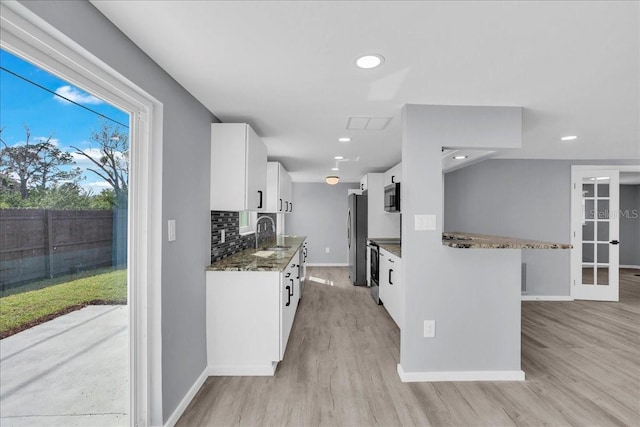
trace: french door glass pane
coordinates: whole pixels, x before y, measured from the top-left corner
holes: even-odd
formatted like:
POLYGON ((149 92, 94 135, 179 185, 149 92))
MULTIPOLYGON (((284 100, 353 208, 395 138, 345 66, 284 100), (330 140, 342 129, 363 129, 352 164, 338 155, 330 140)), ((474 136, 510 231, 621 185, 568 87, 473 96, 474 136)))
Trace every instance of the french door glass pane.
POLYGON ((605 199, 606 200, 598 199, 597 208, 598 206, 597 217, 599 219, 608 219, 609 217, 609 200, 605 199))
POLYGON ((582 284, 587 285, 593 285, 594 283, 594 267, 583 267, 582 272, 582 284))
POLYGON ((594 219, 595 217, 595 209, 594 204, 595 204, 594 200, 590 200, 588 199, 586 200, 585 201, 585 218, 588 219, 594 219))
POLYGON ((608 286, 609 284, 609 268, 607 267, 598 267, 597 270, 597 282, 596 282, 598 286, 608 286))
POLYGON ((603 244, 599 243, 597 249, 597 260, 598 264, 608 264, 609 262, 609 244, 608 242, 603 244))
POLYGON ((591 263, 595 261, 594 254, 594 244, 592 243, 583 243, 582 248, 582 259, 583 263, 591 263))
POLYGON ((609 184, 607 183, 598 183, 597 194, 598 197, 609 197, 609 184))
POLYGON ((589 184, 583 184, 583 197, 594 197, 594 184, 589 184))
MULTIPOLYGON (((605 221, 600 221, 598 222, 597 231, 598 241, 601 242, 609 242, 609 223, 605 221)), ((587 240, 586 238, 583 240, 587 240)))
POLYGON ((594 241, 594 228, 595 222, 593 221, 586 221, 586 222, 583 226, 582 237, 583 235, 583 241, 594 241))

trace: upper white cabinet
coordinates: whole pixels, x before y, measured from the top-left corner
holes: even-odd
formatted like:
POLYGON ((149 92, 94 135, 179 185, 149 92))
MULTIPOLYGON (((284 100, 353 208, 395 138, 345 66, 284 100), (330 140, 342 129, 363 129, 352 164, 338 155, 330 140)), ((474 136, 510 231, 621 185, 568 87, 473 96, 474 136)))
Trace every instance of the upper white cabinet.
POLYGON ((369 190, 368 189, 368 174, 362 177, 360 181, 360 190, 365 191, 369 190))
POLYGON ((210 201, 212 210, 237 211, 265 211, 267 206, 267 149, 262 141, 248 124, 242 123, 213 123, 211 130, 211 170, 210 201))
POLYGON ((376 238, 384 238, 389 237, 396 238, 400 236, 400 215, 385 213, 384 206, 384 198, 385 194, 384 187, 384 173, 367 173, 360 182, 365 183, 364 188, 367 192, 367 202, 368 210, 367 214, 368 220, 367 230, 368 234, 367 237, 376 238))
POLYGON ((283 166, 277 162, 268 162, 267 167, 267 189, 266 212, 277 213, 289 213, 293 211, 292 188, 292 181, 290 176, 283 166))
POLYGON ((402 169, 402 165, 403 164, 399 163, 384 173, 384 185, 385 187, 393 184, 401 182, 402 169))

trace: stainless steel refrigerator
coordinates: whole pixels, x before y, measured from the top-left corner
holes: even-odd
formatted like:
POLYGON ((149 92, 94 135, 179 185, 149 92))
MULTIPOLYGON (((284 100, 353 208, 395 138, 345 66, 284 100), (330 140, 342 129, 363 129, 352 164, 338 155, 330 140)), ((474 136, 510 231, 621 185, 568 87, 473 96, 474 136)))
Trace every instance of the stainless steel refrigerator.
POLYGON ((362 195, 350 194, 348 201, 348 210, 347 231, 349 250, 349 256, 348 261, 350 278, 354 285, 361 286, 366 286, 366 262, 367 220, 367 195, 362 195))

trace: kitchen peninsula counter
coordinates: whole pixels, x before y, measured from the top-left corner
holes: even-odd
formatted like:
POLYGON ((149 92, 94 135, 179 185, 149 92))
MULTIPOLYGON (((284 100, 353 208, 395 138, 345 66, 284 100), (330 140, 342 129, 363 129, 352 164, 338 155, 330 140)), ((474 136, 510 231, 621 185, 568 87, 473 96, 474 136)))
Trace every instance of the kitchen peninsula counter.
POLYGON ((207 267, 205 271, 284 271, 295 254, 301 247, 307 236, 279 236, 273 246, 289 247, 285 250, 273 251, 269 251, 267 247, 257 249, 253 248, 244 250, 212 264, 207 267))
POLYGON ((569 244, 540 241, 499 236, 456 232, 444 232, 442 235, 442 244, 454 248, 468 248, 491 249, 571 249, 573 245, 569 244))
POLYGON ((401 258, 401 245, 398 238, 368 238, 368 240, 377 244, 381 248, 398 257, 401 258))

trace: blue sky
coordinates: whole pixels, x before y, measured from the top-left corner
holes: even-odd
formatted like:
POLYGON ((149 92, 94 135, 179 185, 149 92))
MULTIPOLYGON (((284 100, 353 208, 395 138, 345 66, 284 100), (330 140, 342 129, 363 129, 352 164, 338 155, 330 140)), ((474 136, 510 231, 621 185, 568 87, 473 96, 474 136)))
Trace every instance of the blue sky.
MULTIPOLYGON (((90 137, 92 132, 100 129, 105 119, 94 113, 64 100, 9 73, 0 69, 0 123, 3 138, 9 145, 22 144, 25 140, 24 123, 30 128, 32 141, 42 137, 52 137, 63 151, 75 151, 69 146, 76 146, 91 153, 96 153, 96 150, 91 151, 90 137)), ((82 90, 3 50, 0 50, 0 66, 24 77, 54 92, 62 94, 78 103, 128 126, 129 122, 129 114, 96 98, 82 90)), ((109 188, 103 180, 91 172, 87 172, 81 185, 97 194, 104 188, 109 188)), ((76 165, 84 169, 90 162, 78 157, 76 165)), ((127 130, 119 126, 121 131, 127 130)))

